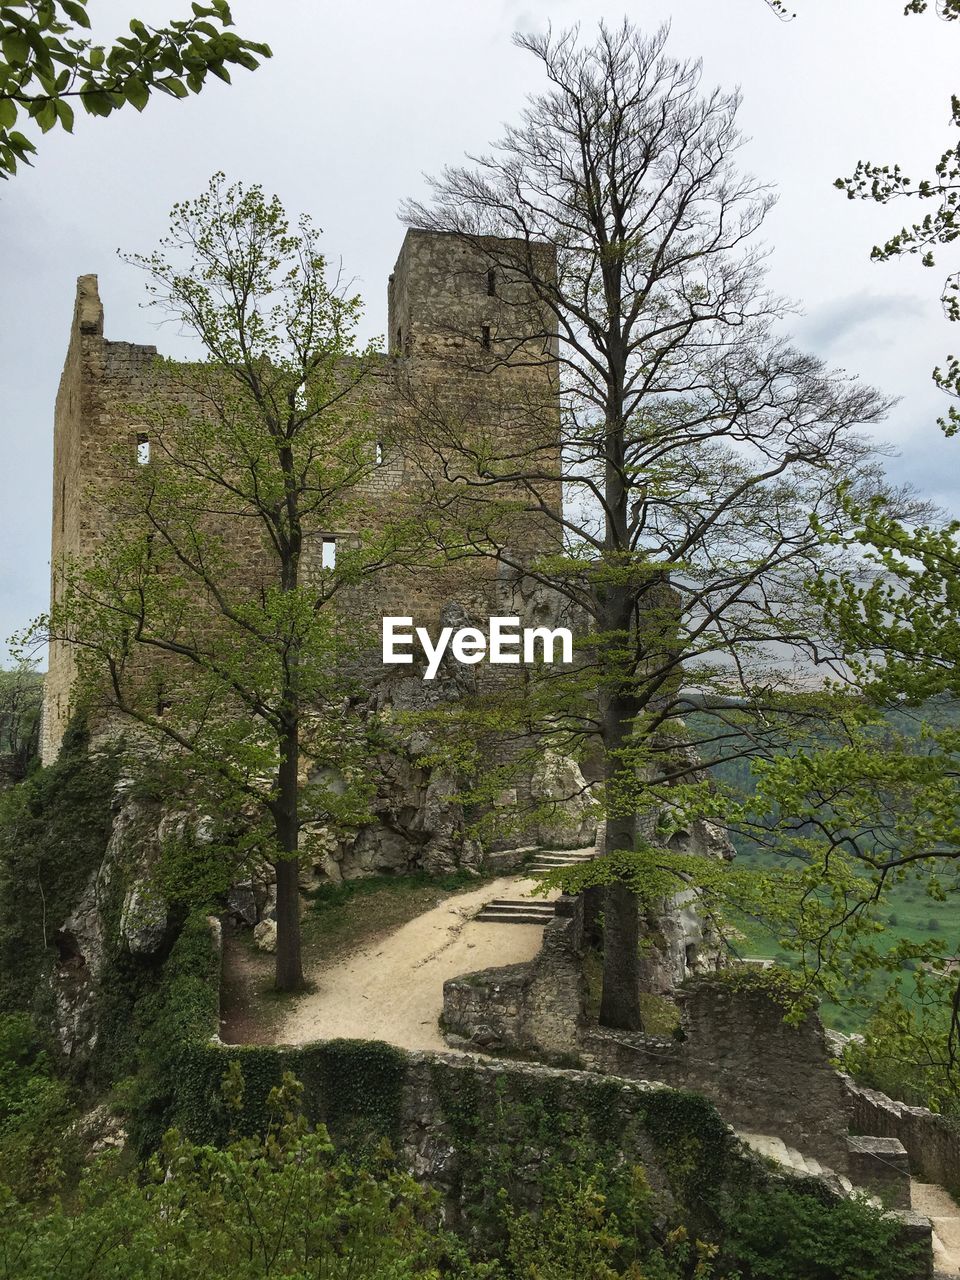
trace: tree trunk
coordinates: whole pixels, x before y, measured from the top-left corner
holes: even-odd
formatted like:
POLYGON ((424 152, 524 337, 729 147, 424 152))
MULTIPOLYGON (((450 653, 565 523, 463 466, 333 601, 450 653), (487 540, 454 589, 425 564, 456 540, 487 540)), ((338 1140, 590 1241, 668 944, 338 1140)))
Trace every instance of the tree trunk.
POLYGON ((599 1020, 602 1025, 613 1028, 633 1031, 641 1029, 638 901, 636 895, 623 883, 614 883, 606 886, 604 894, 603 953, 603 981, 599 1020))
POLYGON ((599 948, 602 940, 601 919, 603 908, 603 889, 599 886, 590 886, 583 891, 583 913, 582 942, 585 947, 594 948, 599 948))
MULTIPOLYGON (((607 815, 603 853, 634 850, 636 837, 636 816, 632 809, 636 785, 635 766, 620 755, 631 735, 639 708, 628 683, 633 672, 626 669, 622 652, 629 651, 626 640, 631 630, 631 598, 621 586, 610 587, 600 623, 613 652, 605 674, 607 685, 601 696, 601 731, 604 750, 607 815)), ((606 885, 603 898, 603 978, 599 1022, 616 1029, 635 1030, 641 1029, 638 901, 635 894, 621 883, 606 885)))
POLYGON ((277 876, 277 915, 276 990, 286 992, 300 990, 303 986, 300 926, 299 874, 298 848, 299 838, 298 795, 299 739, 298 727, 295 721, 288 729, 281 743, 281 761, 277 775, 277 795, 274 811, 277 838, 282 852, 289 855, 280 859, 275 865, 277 876))
POLYGON ((299 868, 298 858, 279 860, 275 865, 277 877, 277 939, 275 984, 278 991, 296 991, 303 987, 303 978, 300 937, 299 868))

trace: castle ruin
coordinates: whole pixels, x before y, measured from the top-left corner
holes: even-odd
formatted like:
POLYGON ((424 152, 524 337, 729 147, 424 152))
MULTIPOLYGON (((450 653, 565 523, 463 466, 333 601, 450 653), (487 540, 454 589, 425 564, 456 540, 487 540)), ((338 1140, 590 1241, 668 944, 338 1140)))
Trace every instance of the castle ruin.
MULTIPOLYGON (((559 420, 556 354, 539 338, 535 351, 524 352, 525 336, 516 337, 517 321, 533 304, 531 290, 520 279, 496 278, 483 251, 453 236, 408 230, 388 287, 388 351, 377 358, 364 390, 386 441, 395 437, 397 423, 413 401, 505 430, 521 430, 524 413, 536 413, 539 421, 559 420)), ((54 438, 51 604, 56 601, 68 562, 90 563, 104 532, 116 517, 110 495, 118 480, 118 458, 127 457, 130 467, 149 459, 150 436, 135 420, 130 406, 183 396, 151 346, 106 339, 96 275, 80 276, 68 350, 56 402, 54 438)), ((405 614, 435 632, 443 609, 455 602, 470 619, 481 623, 492 614, 523 614, 534 626, 555 608, 519 573, 480 558, 450 568, 395 570, 368 587, 358 606, 369 615, 405 614)), ((51 643, 44 701, 42 757, 46 764, 55 759, 74 703, 75 657, 70 643, 58 638, 51 643)), ((424 461, 378 442, 377 465, 362 485, 388 511, 392 495, 411 490, 424 461)), ((513 530, 518 559, 554 549, 550 524, 530 515, 513 530)), ((335 555, 337 540, 351 537, 351 530, 330 530, 318 535, 315 556, 335 555)), ((544 500, 557 506, 561 502, 559 445, 551 461, 557 480, 544 486, 544 500)), ((533 246, 545 272, 552 270, 552 246, 533 246)), ((483 678, 496 679, 497 670, 487 668, 483 678)), ((535 330, 545 332, 542 316, 535 330)))

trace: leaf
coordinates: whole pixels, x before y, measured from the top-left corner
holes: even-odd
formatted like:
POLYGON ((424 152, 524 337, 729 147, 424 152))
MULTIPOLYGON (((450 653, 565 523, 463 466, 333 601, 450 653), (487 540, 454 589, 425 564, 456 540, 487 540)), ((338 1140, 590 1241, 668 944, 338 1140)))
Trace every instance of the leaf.
POLYGON ((65 13, 79 26, 89 29, 90 25, 90 20, 85 7, 85 3, 80 0, 60 0, 61 6, 65 13))
POLYGON ((5 129, 9 129, 15 124, 18 117, 17 104, 10 99, 0 99, 0 128, 5 129))
POLYGON ((124 87, 124 96, 138 111, 142 111, 149 101, 149 89, 143 81, 135 77, 131 77, 124 87))
POLYGON ((58 116, 55 102, 52 100, 47 100, 36 113, 35 118, 38 125, 44 133, 48 132, 56 124, 58 116))
POLYGON ((28 60, 30 51, 30 45, 26 36, 20 32, 12 31, 2 37, 2 47, 4 59, 13 66, 25 66, 28 60))
POLYGON ((58 99, 55 105, 56 109, 56 114, 64 130, 72 134, 74 122, 74 113, 72 107, 64 99, 58 99))
POLYGON ((157 82, 158 86, 166 92, 177 98, 181 99, 188 96, 188 89, 179 78, 173 76, 169 76, 157 82))
POLYGON ((114 105, 109 95, 100 89, 91 91, 84 91, 81 96, 84 108, 88 114, 99 116, 107 116, 112 112, 114 105))

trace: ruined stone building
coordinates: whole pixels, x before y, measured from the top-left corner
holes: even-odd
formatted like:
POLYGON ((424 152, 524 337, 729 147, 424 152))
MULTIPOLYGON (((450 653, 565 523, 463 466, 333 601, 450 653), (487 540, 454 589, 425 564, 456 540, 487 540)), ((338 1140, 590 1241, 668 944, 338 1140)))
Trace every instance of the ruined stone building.
MULTIPOLYGON (((380 359, 366 394, 392 437, 399 414, 414 400, 443 412, 504 421, 525 411, 547 412, 557 397, 555 360, 539 346, 533 361, 506 361, 500 348, 509 342, 516 353, 512 317, 523 311, 522 284, 494 279, 482 254, 450 236, 408 231, 388 287, 389 349, 380 359), (510 309, 511 323, 504 322, 504 308, 510 309)), ((117 459, 125 445, 131 461, 149 459, 150 437, 131 418, 131 406, 178 394, 157 358, 156 347, 105 339, 103 309, 94 275, 80 276, 69 347, 55 404, 51 597, 55 599, 62 567, 67 560, 88 561, 113 516, 108 495, 117 478, 117 459)), ((420 625, 435 626, 442 605, 456 601, 475 619, 497 612, 504 601, 494 564, 474 564, 466 572, 461 564, 449 573, 414 571, 377 586, 372 612, 412 614, 420 625)), ((53 643, 46 682, 42 752, 45 763, 56 757, 71 708, 74 658, 68 643, 53 643)), ((378 446, 377 469, 365 483, 388 507, 391 495, 412 484, 414 468, 399 448, 378 446)), ((516 533, 527 555, 550 549, 549 532, 532 520, 516 533)), ((315 554, 335 554, 335 542, 350 531, 329 530, 315 554)), ((560 503, 559 456, 555 457, 558 481, 548 500, 560 503)))
MULTIPOLYGON (((362 484, 385 513, 393 500, 409 494, 431 466, 443 466, 442 434, 431 440, 431 421, 479 423, 512 439, 534 430, 559 440, 559 405, 556 349, 541 315, 531 316, 532 290, 502 270, 492 271, 483 252, 452 236, 408 230, 388 288, 388 351, 378 357, 363 385, 365 408, 383 428, 383 443, 377 442, 376 464, 362 484), (416 429, 404 435, 404 424, 416 419, 416 429)), ((158 359, 156 347, 106 339, 96 276, 80 276, 69 346, 56 403, 54 450, 51 598, 55 602, 67 564, 93 562, 105 530, 112 525, 119 472, 150 460, 150 431, 137 421, 136 405, 183 402, 184 381, 158 359)), ((350 602, 351 614, 368 620, 372 640, 384 614, 410 616, 433 633, 443 623, 483 626, 489 615, 521 616, 522 625, 556 624, 563 605, 521 571, 531 557, 556 549, 556 523, 531 511, 510 516, 510 564, 480 556, 445 566, 393 568, 360 590, 350 602)), ((387 831, 373 837, 375 848, 356 852, 363 871, 423 864, 421 830, 410 845, 411 831, 390 832, 400 810, 416 813, 411 822, 450 825, 443 795, 430 795, 431 781, 410 763, 409 777, 394 780, 387 831), (438 808, 445 816, 424 819, 424 812, 438 808)), ((380 668, 371 681, 373 704, 405 707, 503 680, 509 668, 448 664, 428 687, 412 667, 380 668)), ((51 645, 44 701, 42 754, 45 764, 55 759, 73 706, 77 659, 71 644, 57 639, 51 645)), ((543 501, 557 509, 561 501, 559 443, 553 443, 540 454, 543 501)), ((319 530, 308 553, 320 564, 352 530, 319 530)), ((552 246, 535 247, 544 271, 552 270, 552 246)), ((254 573, 258 549, 250 547, 248 560, 254 573)))

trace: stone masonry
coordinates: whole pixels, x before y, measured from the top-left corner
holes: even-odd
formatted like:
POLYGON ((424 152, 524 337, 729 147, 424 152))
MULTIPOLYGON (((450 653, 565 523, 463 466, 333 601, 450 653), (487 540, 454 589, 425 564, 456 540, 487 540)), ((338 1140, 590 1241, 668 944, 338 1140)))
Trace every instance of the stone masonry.
MULTIPOLYGON (((478 431, 539 433, 556 441, 559 409, 555 352, 506 332, 530 304, 521 281, 493 277, 482 251, 451 236, 408 231, 389 285, 389 346, 361 385, 365 409, 384 430, 375 468, 364 484, 374 507, 389 508, 392 494, 411 492, 432 466, 442 466, 442 441, 429 439, 430 411, 447 422, 456 417, 478 431)), ((156 348, 104 339, 104 312, 93 275, 79 278, 74 316, 55 412, 51 599, 56 600, 68 562, 88 563, 115 514, 112 497, 125 466, 134 468, 151 442, 136 418, 135 405, 189 401, 188 380, 158 360, 156 348)), ((351 614, 377 624, 384 613, 405 614, 435 632, 443 608, 455 603, 475 626, 493 614, 520 614, 525 625, 556 624, 557 604, 517 569, 480 558, 435 569, 395 570, 351 600, 351 614)), ((42 755, 45 764, 55 759, 71 710, 76 665, 69 644, 53 642, 45 688, 42 755)), ((555 524, 523 512, 510 518, 514 567, 534 555, 555 549, 555 524)), ((558 479, 543 484, 543 501, 557 506, 561 500, 557 447, 543 446, 540 468, 553 468, 558 479)), ((352 530, 318 530, 316 552, 322 542, 353 538, 352 530)), ((241 548, 251 576, 257 574, 258 548, 241 548)), ((543 270, 551 270, 553 248, 545 244, 533 250, 543 256, 543 270)), ((481 679, 496 680, 505 669, 484 665, 481 679)), ((542 318, 530 331, 545 332, 542 318)))

